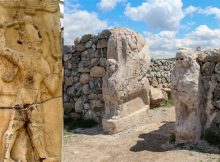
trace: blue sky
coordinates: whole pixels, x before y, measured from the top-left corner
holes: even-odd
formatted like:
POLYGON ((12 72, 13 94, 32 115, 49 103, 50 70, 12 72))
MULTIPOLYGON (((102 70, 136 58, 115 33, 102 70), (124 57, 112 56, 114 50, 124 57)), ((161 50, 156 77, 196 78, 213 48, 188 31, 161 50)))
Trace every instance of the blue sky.
POLYGON ((165 58, 174 57, 177 49, 181 47, 186 47, 195 48, 200 45, 203 48, 220 48, 220 0, 65 0, 65 10, 64 8, 65 15, 64 19, 65 33, 64 35, 65 39, 65 44, 73 44, 74 39, 84 34, 91 33, 96 34, 105 28, 122 27, 127 27, 143 35, 148 42, 150 47, 152 58, 165 58))

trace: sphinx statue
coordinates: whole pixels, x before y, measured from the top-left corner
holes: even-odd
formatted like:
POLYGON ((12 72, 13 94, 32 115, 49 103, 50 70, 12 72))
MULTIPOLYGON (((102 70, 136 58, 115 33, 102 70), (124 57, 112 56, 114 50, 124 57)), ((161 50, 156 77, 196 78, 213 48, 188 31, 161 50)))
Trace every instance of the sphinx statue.
POLYGON ((102 122, 103 127, 106 132, 112 133, 116 133, 122 131, 131 127, 141 122, 143 122, 147 114, 147 110, 149 106, 149 84, 148 80, 145 76, 145 72, 150 64, 150 59, 148 45, 144 38, 132 31, 128 29, 124 28, 116 28, 110 30, 111 34, 108 41, 107 54, 107 73, 103 80, 103 96, 105 103, 105 113, 102 122))

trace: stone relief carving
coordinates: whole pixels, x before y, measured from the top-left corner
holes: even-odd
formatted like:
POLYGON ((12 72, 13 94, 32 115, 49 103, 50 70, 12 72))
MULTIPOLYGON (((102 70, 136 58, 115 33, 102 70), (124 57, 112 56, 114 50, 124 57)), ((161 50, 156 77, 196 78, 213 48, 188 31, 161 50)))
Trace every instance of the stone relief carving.
POLYGON ((0 87, 0 94, 3 101, 6 95, 7 98, 6 105, 1 105, 0 110, 0 115, 5 111, 10 111, 10 115, 4 118, 8 119, 8 125, 4 124, 5 130, 2 134, 2 141, 0 144, 0 148, 2 148, 2 156, 4 162, 18 161, 32 161, 57 162, 61 160, 61 148, 62 116, 61 102, 62 84, 62 70, 61 55, 59 47, 53 43, 49 44, 49 48, 53 51, 53 55, 44 50, 44 45, 46 41, 51 42, 60 42, 59 19, 59 12, 50 15, 44 12, 56 12, 58 8, 58 1, 54 0, 44 1, 27 0, 27 1, 0 1, 0 9, 7 8, 5 11, 9 11, 7 16, 13 21, 4 21, 0 22, 0 49, 1 67, 2 71, 1 76, 2 83, 8 87, 0 87), (24 135, 29 144, 27 147, 23 157, 19 157, 14 150, 17 147, 21 130, 25 132, 24 135), (45 20, 39 17, 39 13, 45 15, 57 23, 50 24, 52 29, 54 27, 57 33, 49 34, 46 38, 44 32, 51 33, 50 29, 41 30, 45 25, 45 20), (57 139, 57 141, 50 141, 56 143, 54 149, 48 145, 45 134, 50 126, 55 128, 56 132, 52 132, 53 139, 57 139), (60 123, 57 123, 53 126, 50 121, 46 121, 45 114, 51 107, 53 110, 52 116, 58 118, 60 123), (10 37, 13 33, 14 37, 10 37), (47 59, 51 56, 52 59, 47 59))

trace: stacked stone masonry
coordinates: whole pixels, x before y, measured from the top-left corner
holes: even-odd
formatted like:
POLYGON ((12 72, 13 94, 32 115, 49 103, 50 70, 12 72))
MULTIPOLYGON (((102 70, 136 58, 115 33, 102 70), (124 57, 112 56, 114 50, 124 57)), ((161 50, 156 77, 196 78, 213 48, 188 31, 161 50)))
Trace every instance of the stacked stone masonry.
POLYGON ((199 107, 200 111, 200 116, 202 128, 202 132, 203 136, 210 136, 208 137, 219 139, 220 137, 220 49, 213 49, 215 50, 211 50, 201 51, 199 54, 198 61, 200 65, 200 88, 199 86, 200 92, 200 103, 199 107))
MULTIPOLYGON (((98 35, 94 35, 88 34, 76 39, 74 42, 75 45, 64 46, 63 50, 64 72, 65 79, 64 80, 64 104, 65 114, 69 117, 73 118, 77 118, 81 117, 87 120, 91 119, 96 121, 100 123, 104 113, 104 102, 102 94, 102 78, 105 74, 106 60, 108 40, 110 34, 109 30, 105 30, 98 35)), ((155 60, 157 61, 152 61, 148 71, 146 73, 151 85, 156 88, 165 88, 169 87, 170 83, 170 73, 174 65, 174 61, 162 60, 155 60)))
POLYGON ((157 87, 161 87, 166 88, 170 87, 170 81, 171 72, 174 66, 175 61, 162 60, 158 60, 156 61, 152 61, 148 72, 147 74, 148 80, 149 78, 150 85, 151 85, 156 88, 157 87))
POLYGON ((64 46, 63 56, 64 66, 64 77, 65 75, 64 84, 64 100, 65 114, 72 118, 77 118, 81 117, 87 120, 94 120, 100 122, 104 112, 104 103, 102 93, 102 78, 105 74, 106 59, 107 49, 107 43, 110 33, 106 30, 97 36, 88 34, 76 39, 73 46, 64 46))

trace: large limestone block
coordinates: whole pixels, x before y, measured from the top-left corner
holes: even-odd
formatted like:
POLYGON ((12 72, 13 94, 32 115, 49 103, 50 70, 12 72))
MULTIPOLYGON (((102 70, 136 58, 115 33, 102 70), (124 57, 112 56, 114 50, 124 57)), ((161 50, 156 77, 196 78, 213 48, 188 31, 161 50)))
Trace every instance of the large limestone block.
POLYGON ((155 88, 151 86, 150 89, 150 103, 151 107, 162 106, 165 102, 166 101, 168 100, 168 94, 164 91, 158 88, 155 88))
POLYGON ((199 140, 201 132, 200 114, 199 107, 199 81, 200 67, 196 60, 197 56, 197 53, 190 49, 184 48, 178 50, 176 56, 176 64, 172 72, 171 81, 172 96, 174 101, 176 113, 176 143, 195 143, 199 140))
POLYGON ((0 116, 1 120, 0 125, 0 161, 7 162, 13 162, 17 161, 28 162, 60 162, 61 160, 63 114, 62 101, 62 72, 61 49, 61 39, 60 22, 59 3, 55 0, 23 0, 1 0, 0 3, 0 89, 0 116))
POLYGON ((132 31, 128 29, 120 28, 110 30, 111 34, 108 41, 107 54, 107 63, 106 74, 103 80, 103 96, 105 103, 105 112, 102 123, 105 131, 111 133, 116 133, 122 131, 131 127, 143 121, 147 114, 147 110, 149 106, 149 83, 147 78, 145 78, 145 71, 150 64, 150 60, 148 46, 146 42, 143 37, 132 31))

